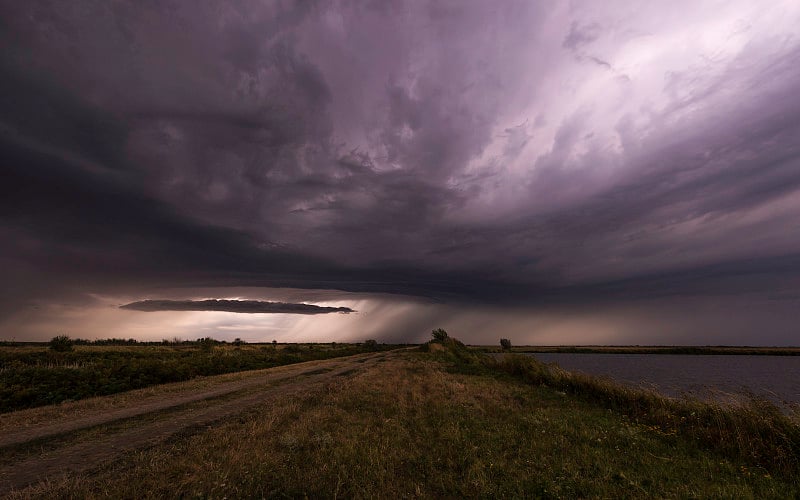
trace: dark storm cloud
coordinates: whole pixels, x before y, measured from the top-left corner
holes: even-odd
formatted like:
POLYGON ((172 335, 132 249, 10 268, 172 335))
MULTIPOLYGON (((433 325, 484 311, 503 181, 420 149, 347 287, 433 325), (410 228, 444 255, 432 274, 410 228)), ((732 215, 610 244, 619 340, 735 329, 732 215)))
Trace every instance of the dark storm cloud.
MULTIPOLYGON (((52 154, 32 151, 24 146, 2 141, 4 156, 13 168, 5 168, 0 205, 4 219, 3 230, 8 236, 2 253, 10 271, 32 262, 38 266, 29 272, 42 281, 39 293, 47 295, 47 289, 77 284, 103 289, 116 288, 115 279, 123 279, 125 285, 164 283, 187 286, 226 285, 317 287, 358 291, 389 292, 450 296, 469 295, 470 278, 404 267, 372 269, 346 267, 268 242, 257 240, 243 232, 200 223, 175 213, 171 207, 141 194, 113 172, 86 173, 80 167, 52 154)), ((10 298, 14 296, 13 288, 8 288, 10 298)))
POLYGON ((0 264, 9 278, 0 298, 10 311, 29 299, 162 286, 276 286, 413 294, 439 300, 513 304, 583 303, 694 294, 766 293, 771 286, 789 293, 800 274, 800 174, 800 102, 794 97, 800 82, 800 55, 793 3, 778 3, 754 19, 758 5, 743 0, 717 9, 704 4, 638 6, 623 1, 606 8, 592 2, 418 2, 393 6, 380 2, 94 2, 6 2, 1 8, 0 149, 3 157, 0 190, 0 264))
POLYGON ((298 303, 271 302, 250 300, 226 300, 211 299, 198 301, 184 300, 144 300, 123 305, 119 308, 150 312, 163 311, 221 311, 241 313, 273 313, 306 314, 345 313, 356 312, 352 309, 347 307, 329 307, 298 303))

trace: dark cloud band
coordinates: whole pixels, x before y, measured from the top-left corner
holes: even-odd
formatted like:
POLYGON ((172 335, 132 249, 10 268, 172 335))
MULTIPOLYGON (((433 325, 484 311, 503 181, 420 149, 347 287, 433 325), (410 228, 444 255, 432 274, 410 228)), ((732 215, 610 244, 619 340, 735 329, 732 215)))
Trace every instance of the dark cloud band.
POLYGON ((228 300, 210 299, 197 301, 187 300, 144 300, 123 305, 119 308, 148 312, 167 311, 220 311, 240 313, 272 313, 305 314, 348 313, 356 312, 352 309, 347 307, 335 307, 319 306, 310 304, 274 302, 249 300, 228 300))
MULTIPOLYGON (((553 304, 581 309, 599 303, 632 303, 641 298, 768 294, 795 296, 800 287, 800 101, 795 97, 800 84, 800 9, 786 1, 761 17, 757 0, 743 0, 710 10, 688 1, 677 18, 664 4, 641 9, 634 0, 614 5, 577 0, 567 10, 531 0, 442 2, 262 2, 235 0, 219 4, 176 0, 157 2, 78 0, 56 3, 35 0, 0 3, 0 261, 0 320, 36 302, 56 304, 78 296, 148 297, 161 287, 278 287, 411 295, 442 302, 511 306, 553 304), (747 30, 725 19, 749 19, 747 30)), ((144 301, 124 307, 141 310, 224 310, 303 313, 334 312, 303 304, 144 301)), ((188 292, 174 297, 239 296, 188 292)))

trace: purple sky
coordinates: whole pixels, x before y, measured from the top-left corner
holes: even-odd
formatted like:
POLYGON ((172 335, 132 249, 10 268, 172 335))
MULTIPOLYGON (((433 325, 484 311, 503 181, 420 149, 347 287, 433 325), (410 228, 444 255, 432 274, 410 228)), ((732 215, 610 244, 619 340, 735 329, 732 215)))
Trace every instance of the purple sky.
POLYGON ((0 146, 2 153, 0 192, 0 338, 44 340, 62 332, 79 337, 241 337, 253 340, 422 340, 439 325, 467 341, 493 343, 503 335, 518 343, 800 344, 800 2, 787 1, 478 1, 351 2, 41 1, 0 1, 0 146), (357 309, 358 313, 308 315, 122 311, 116 306, 139 300, 199 300, 212 298, 291 301, 357 309))

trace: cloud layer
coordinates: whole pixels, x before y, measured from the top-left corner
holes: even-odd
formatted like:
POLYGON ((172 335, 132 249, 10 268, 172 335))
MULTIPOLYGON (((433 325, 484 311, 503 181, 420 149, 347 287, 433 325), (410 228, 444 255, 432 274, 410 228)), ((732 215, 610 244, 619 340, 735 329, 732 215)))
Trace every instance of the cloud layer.
POLYGON ((800 293, 800 134, 800 8, 795 1, 663 2, 436 1, 391 5, 381 2, 328 1, 291 3, 238 0, 227 2, 41 1, 0 3, 0 70, 0 150, 3 158, 0 191, 0 262, 6 283, 0 293, 5 329, 13 329, 21 309, 98 293, 147 297, 160 287, 287 287, 417 295, 443 302, 532 307, 558 303, 580 309, 599 302, 617 306, 670 297, 758 297, 756 305, 777 293, 783 302, 800 293))
POLYGON ((301 314, 350 313, 355 311, 348 307, 331 307, 300 303, 290 303, 247 300, 226 300, 212 299, 195 301, 189 300, 157 300, 149 299, 123 305, 119 308, 148 312, 165 311, 221 311, 239 313, 278 313, 301 314))

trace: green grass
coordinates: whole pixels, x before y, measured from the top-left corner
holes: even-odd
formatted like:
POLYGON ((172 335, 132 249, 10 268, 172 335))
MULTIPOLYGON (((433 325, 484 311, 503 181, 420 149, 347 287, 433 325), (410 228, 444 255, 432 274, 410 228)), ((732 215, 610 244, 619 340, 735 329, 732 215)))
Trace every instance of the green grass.
POLYGON ((323 389, 302 393, 255 409, 206 429, 186 433, 162 445, 140 451, 91 474, 54 479, 18 494, 53 498, 130 497, 150 498, 188 496, 217 498, 290 497, 329 498, 333 497, 380 498, 421 497, 590 498, 792 498, 800 493, 796 476, 774 473, 729 450, 714 448, 679 429, 674 433, 632 417, 622 398, 613 407, 593 398, 589 387, 567 393, 565 387, 525 378, 515 371, 489 362, 452 342, 423 353, 404 352, 367 371, 336 379, 323 389))
POLYGON ((554 365, 548 365, 526 356, 510 355, 499 358, 490 358, 469 350, 457 342, 453 342, 437 350, 439 358, 450 361, 452 368, 464 372, 504 373, 531 385, 548 387, 582 399, 625 416, 633 421, 647 426, 667 437, 674 436, 690 440, 700 446, 740 461, 759 470, 788 477, 800 475, 800 416, 787 414, 768 401, 754 397, 734 405, 690 399, 671 399, 652 391, 624 386, 611 380, 563 370, 554 365))
POLYGON ((309 344, 224 346, 220 345, 205 349, 198 345, 156 345, 135 346, 79 345, 69 352, 56 352, 43 346, 0 347, 0 413, 85 398, 112 394, 159 384, 188 380, 195 377, 274 367, 293 363, 344 356, 391 347, 386 345, 366 346, 357 344, 317 345, 309 344))

